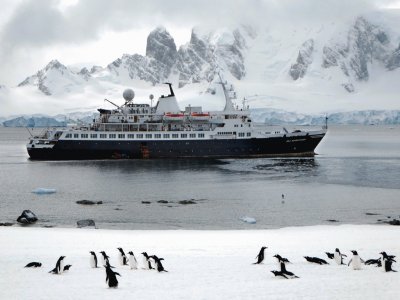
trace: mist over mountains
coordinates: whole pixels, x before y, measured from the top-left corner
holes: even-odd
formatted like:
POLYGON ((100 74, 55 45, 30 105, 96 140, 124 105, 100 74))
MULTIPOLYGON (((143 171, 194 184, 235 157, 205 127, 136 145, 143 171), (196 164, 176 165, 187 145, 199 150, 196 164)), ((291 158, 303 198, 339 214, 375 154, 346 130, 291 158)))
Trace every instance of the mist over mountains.
POLYGON ((7 97, 9 103, 20 100, 9 100, 16 95, 51 103, 62 101, 64 105, 87 106, 90 98, 118 97, 126 87, 149 91, 160 89, 161 83, 173 82, 179 102, 184 97, 191 99, 208 95, 200 105, 213 108, 221 95, 212 91, 218 90, 218 71, 236 89, 238 105, 244 96, 252 107, 284 111, 301 115, 317 115, 359 111, 391 111, 399 108, 400 78, 400 14, 392 11, 381 11, 359 16, 347 22, 332 22, 310 27, 271 26, 267 27, 244 25, 226 28, 193 28, 189 43, 177 48, 173 37, 166 28, 159 26, 148 34, 145 55, 135 54, 125 54, 104 66, 92 66, 79 69, 63 65, 61 61, 54 59, 35 74, 29 76, 15 87, 0 86, 0 98, 7 97))

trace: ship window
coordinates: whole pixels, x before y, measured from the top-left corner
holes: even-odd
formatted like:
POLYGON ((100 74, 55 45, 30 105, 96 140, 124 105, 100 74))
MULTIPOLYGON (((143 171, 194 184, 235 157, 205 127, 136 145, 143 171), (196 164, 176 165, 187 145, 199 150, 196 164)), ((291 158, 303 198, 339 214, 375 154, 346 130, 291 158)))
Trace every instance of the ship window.
POLYGON ((172 134, 172 138, 178 138, 180 136, 177 134, 172 134))
POLYGON ((105 134, 100 134, 100 138, 104 139, 105 138, 108 136, 105 134))
POLYGON ((187 138, 187 134, 181 134, 181 138, 187 138))
POLYGON ((205 134, 204 136, 204 133, 199 133, 198 136, 200 138, 204 138, 205 134))
POLYGON ((241 132, 237 135, 240 137, 244 137, 245 135, 245 133, 241 132))
POLYGON ((79 134, 74 134, 74 138, 79 138, 79 134))
POLYGON ((97 139, 97 134, 91 134, 90 137, 95 139, 96 137, 97 139))
POLYGON ((195 138, 196 136, 196 134, 190 134, 189 137, 191 138, 195 138))
POLYGON ((146 134, 145 137, 151 139, 152 138, 152 134, 146 134))
POLYGON ((81 138, 88 138, 88 134, 81 134, 81 138))
POLYGON ((127 135, 128 139, 134 139, 134 134, 129 134, 127 135))
POLYGON ((69 134, 66 134, 65 138, 72 138, 72 134, 71 133, 67 133, 69 134))
POLYGON ((116 138, 116 134, 109 134, 109 138, 111 139, 115 139, 116 138))
POLYGON ((161 134, 156 134, 153 136, 157 139, 160 139, 161 138, 161 134))
POLYGON ((249 132, 247 132, 247 137, 250 137, 251 135, 251 133, 249 132))
POLYGON ((143 139, 143 134, 137 134, 137 138, 141 139, 142 137, 143 139))
POLYGON ((118 134, 118 138, 120 139, 124 139, 125 138, 125 134, 118 134))
POLYGON ((170 138, 170 134, 163 134, 163 138, 170 138))

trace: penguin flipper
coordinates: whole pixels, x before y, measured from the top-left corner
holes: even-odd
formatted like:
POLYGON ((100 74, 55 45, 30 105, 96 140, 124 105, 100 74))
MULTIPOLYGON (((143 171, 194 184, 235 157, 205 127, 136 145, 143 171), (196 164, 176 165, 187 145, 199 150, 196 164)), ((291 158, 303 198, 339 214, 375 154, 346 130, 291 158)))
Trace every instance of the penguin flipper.
POLYGON ((352 260, 351 258, 348 264, 349 267, 350 265, 352 261, 352 260))

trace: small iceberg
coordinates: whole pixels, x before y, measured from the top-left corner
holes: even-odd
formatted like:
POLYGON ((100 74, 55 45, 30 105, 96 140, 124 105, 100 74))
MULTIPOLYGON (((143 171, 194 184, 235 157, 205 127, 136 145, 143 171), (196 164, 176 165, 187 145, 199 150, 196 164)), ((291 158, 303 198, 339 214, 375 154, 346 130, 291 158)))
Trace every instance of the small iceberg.
POLYGON ((246 223, 252 224, 256 224, 256 219, 251 217, 245 216, 243 217, 241 217, 240 220, 246 223))
POLYGON ((39 194, 49 194, 56 193, 56 189, 46 188, 38 188, 34 190, 33 189, 32 193, 39 194))

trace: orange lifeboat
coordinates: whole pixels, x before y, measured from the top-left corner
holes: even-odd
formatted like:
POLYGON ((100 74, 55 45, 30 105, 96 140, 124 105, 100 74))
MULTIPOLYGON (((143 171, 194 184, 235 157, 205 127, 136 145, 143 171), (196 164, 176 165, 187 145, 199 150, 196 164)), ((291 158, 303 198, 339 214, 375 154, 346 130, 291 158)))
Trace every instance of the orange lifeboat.
POLYGON ((191 120, 195 120, 204 121, 209 119, 210 118, 210 114, 208 113, 191 113, 190 118, 191 120))

